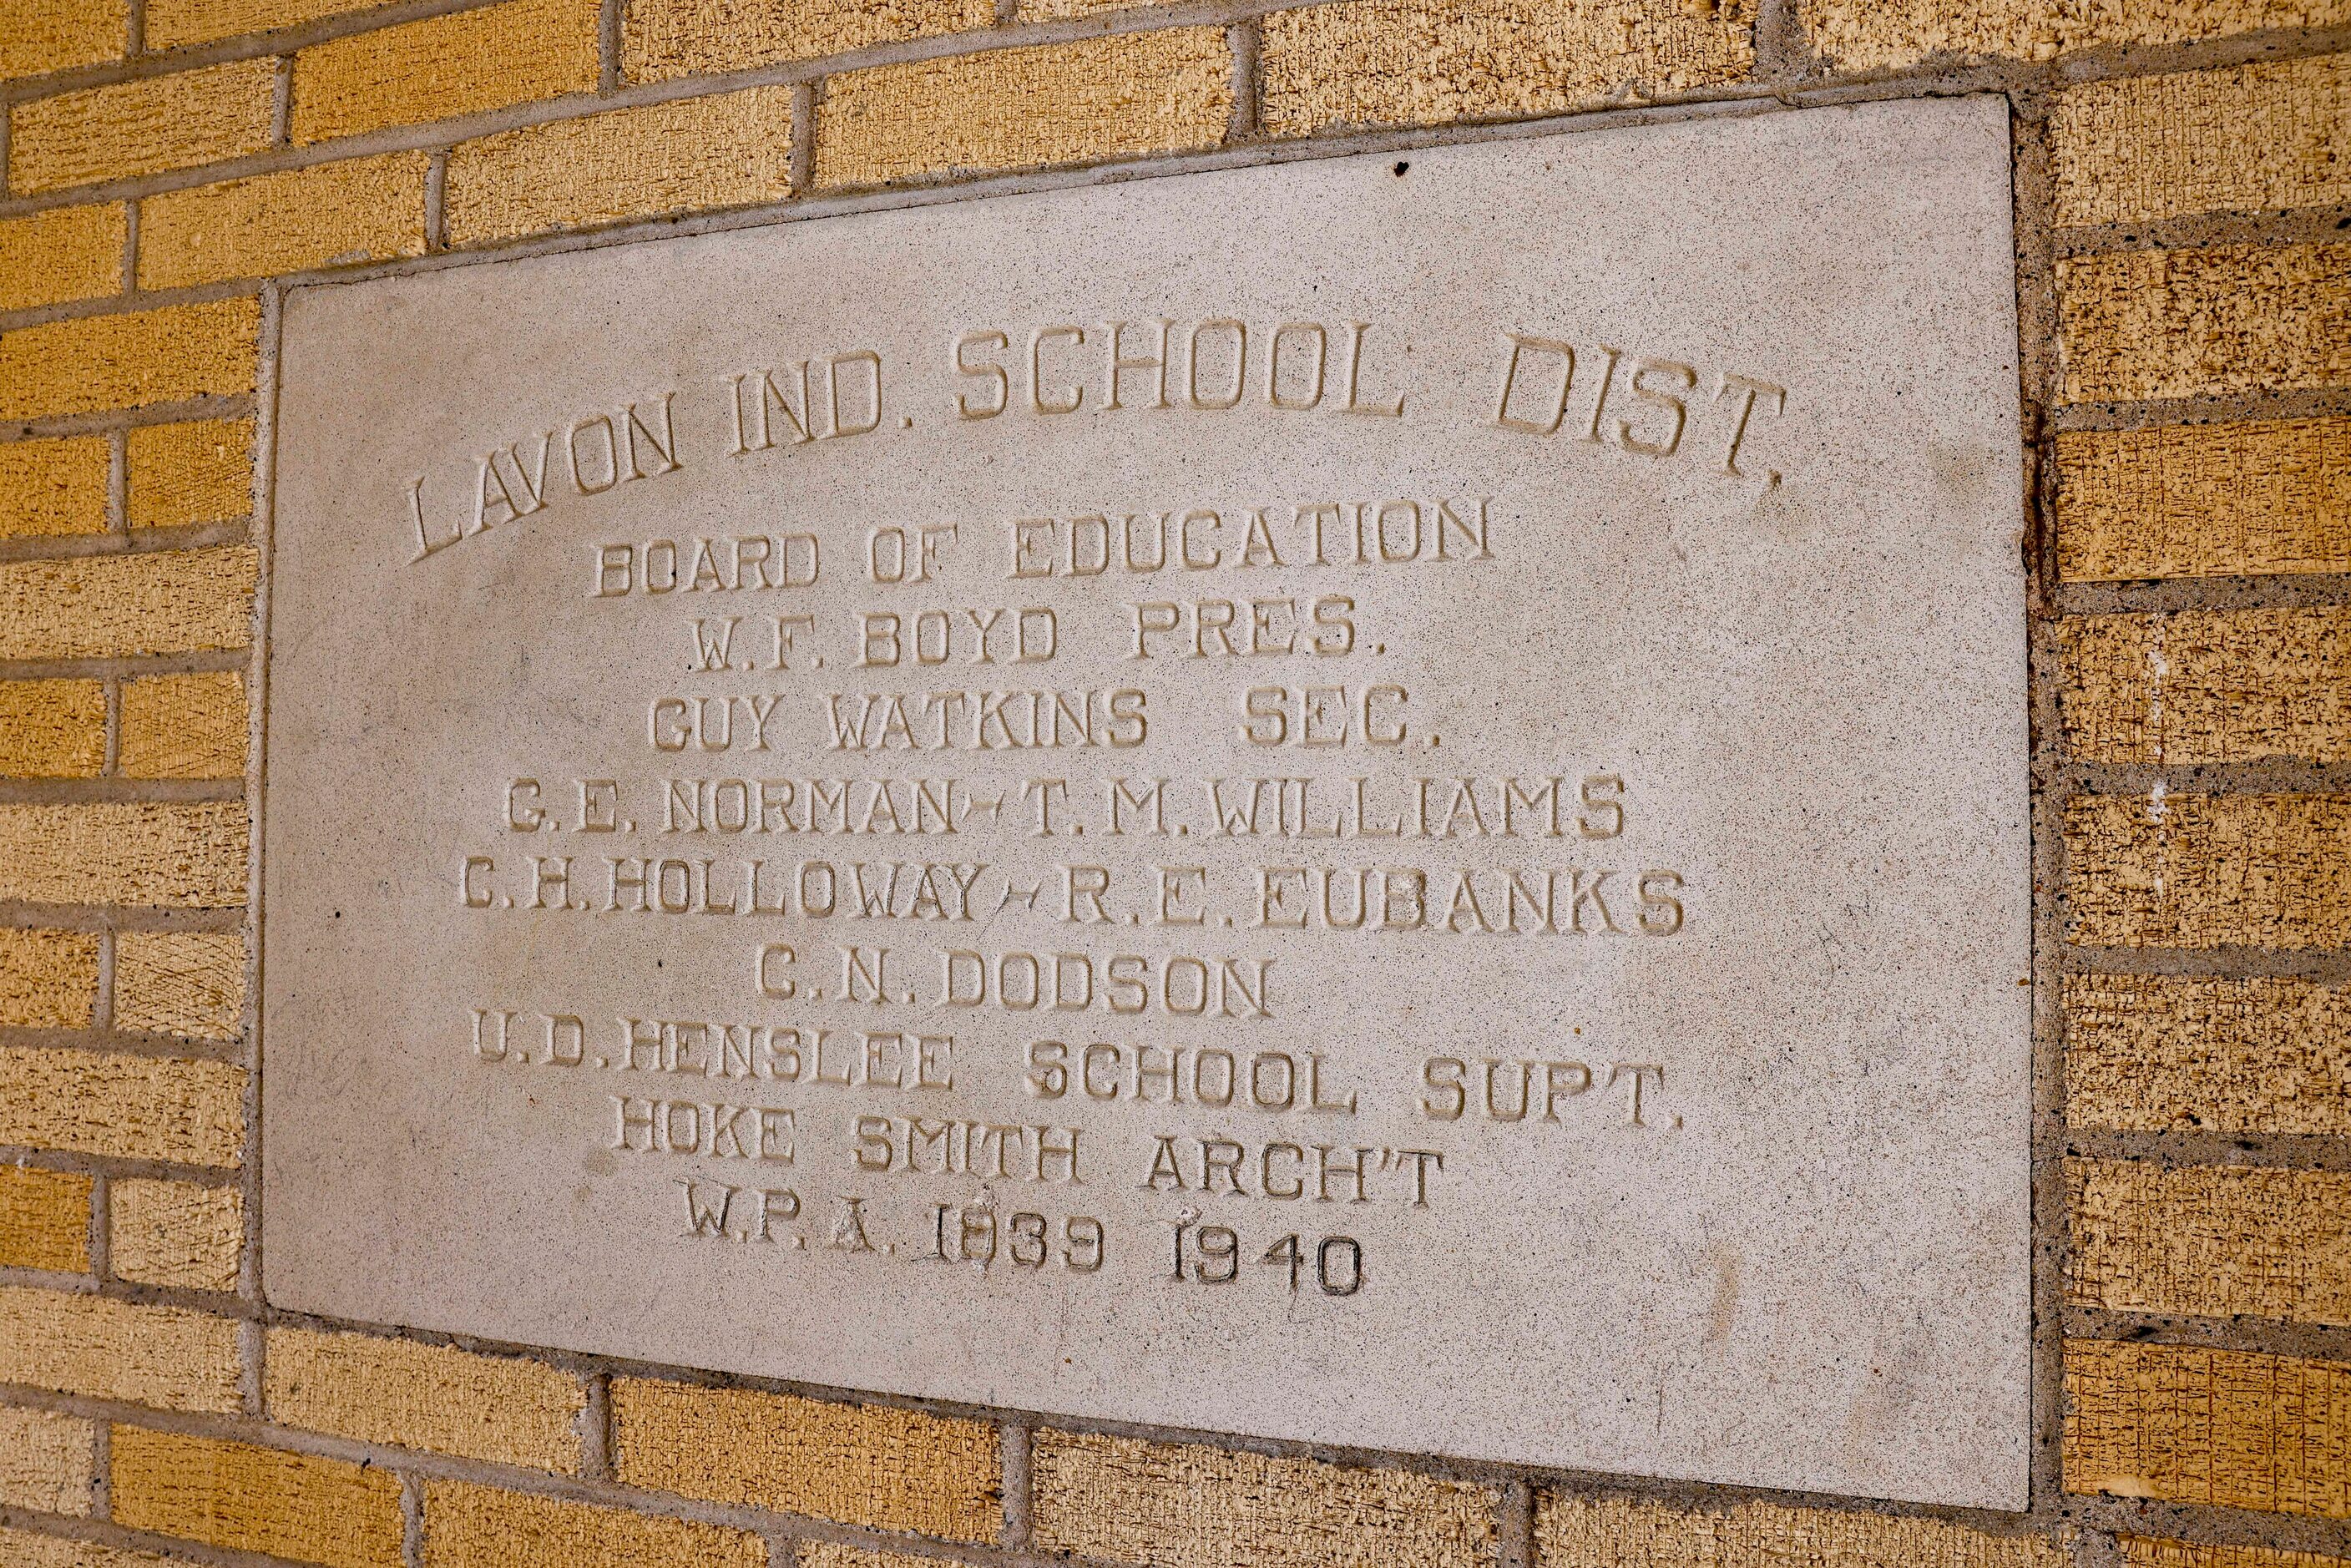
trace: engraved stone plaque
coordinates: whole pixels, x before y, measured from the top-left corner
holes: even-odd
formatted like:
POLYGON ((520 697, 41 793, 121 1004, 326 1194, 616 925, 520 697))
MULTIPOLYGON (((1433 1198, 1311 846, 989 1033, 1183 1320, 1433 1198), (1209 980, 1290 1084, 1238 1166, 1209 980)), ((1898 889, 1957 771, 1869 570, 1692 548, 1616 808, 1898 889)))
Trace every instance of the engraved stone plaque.
POLYGON ((277 1304, 332 1316, 1073 1417, 1962 1505, 2022 1506, 2028 1409, 2029 837, 2021 464, 2005 111, 1988 99, 1871 105, 1283 163, 883 211, 298 291, 286 304, 267 631, 264 944, 266 1285, 277 1304))

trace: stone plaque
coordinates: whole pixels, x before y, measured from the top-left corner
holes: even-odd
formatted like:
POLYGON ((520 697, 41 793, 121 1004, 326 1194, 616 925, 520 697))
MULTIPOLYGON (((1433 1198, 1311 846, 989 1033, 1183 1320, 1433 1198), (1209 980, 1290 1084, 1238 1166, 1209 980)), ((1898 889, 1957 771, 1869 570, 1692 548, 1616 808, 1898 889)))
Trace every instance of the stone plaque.
POLYGON ((2005 111, 1985 99, 1792 112, 1281 164, 873 213, 297 292, 286 306, 268 629, 264 906, 266 1282, 277 1305, 351 1319, 1034 1412, 1500 1460, 1990 1507, 2024 1504, 2028 1378, 2029 836, 2020 443, 2005 111))

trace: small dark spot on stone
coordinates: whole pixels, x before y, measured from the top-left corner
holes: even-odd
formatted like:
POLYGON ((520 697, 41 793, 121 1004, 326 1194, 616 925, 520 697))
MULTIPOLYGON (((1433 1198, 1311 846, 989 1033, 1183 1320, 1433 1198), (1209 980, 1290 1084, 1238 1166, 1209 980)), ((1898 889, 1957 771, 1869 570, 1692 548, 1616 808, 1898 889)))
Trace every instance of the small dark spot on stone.
POLYGON ((1410 166, 1408 161, 1399 161, 1394 165, 1393 172, 1395 175, 1401 177, 1406 173, 1410 166))

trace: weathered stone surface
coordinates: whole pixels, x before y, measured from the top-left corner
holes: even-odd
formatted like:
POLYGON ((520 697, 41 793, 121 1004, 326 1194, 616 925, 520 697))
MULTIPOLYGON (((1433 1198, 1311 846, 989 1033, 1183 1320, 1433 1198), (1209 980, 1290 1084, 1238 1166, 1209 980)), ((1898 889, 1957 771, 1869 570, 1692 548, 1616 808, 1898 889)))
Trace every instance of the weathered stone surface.
POLYGON ((838 53, 920 37, 986 27, 996 20, 994 0, 894 0, 883 5, 866 0, 633 0, 625 12, 623 37, 624 68, 632 80, 662 80, 695 73, 730 70, 838 53))
MULTIPOLYGON (((1040 1412, 1987 1506, 2022 1503, 2026 1431, 2027 719, 2007 113, 1999 102, 1947 100, 1753 117, 1267 167, 893 211, 294 292, 285 305, 271 594, 263 1014, 268 1296, 289 1310, 1040 1412), (1156 1073, 1180 1050, 1181 1104, 1156 1073)), ((892 1416, 623 1380, 615 1455, 632 1485, 986 1541, 987 1434, 940 1439, 925 1496, 862 1469, 892 1416)), ((1147 34, 828 78, 818 143, 880 149, 858 178, 1040 159, 1072 101, 1144 127, 1225 49, 1217 28, 1147 34)))
POLYGON ((78 183, 128 177, 220 161, 262 151, 270 144, 276 62, 262 57, 98 87, 21 104, 10 111, 9 179, 13 189, 35 192, 78 183))
POLYGON ((0 1165, 0 1266, 79 1273, 89 1267, 88 1241, 90 1223, 91 1179, 80 1174, 0 1165))
POLYGON ((2159 794, 2077 797, 2066 809, 2065 833, 2071 877, 2067 934, 2077 944, 2136 948, 2254 946, 2297 950, 2337 949, 2351 944, 2351 797, 2318 794, 2159 794))
POLYGON ((235 1039, 240 1030, 246 990, 246 955, 243 939, 233 932, 125 932, 117 937, 115 973, 115 1022, 118 1029, 217 1040, 235 1039))
POLYGON ((2264 246, 2239 245, 2188 249, 2117 251, 2061 260, 2058 265, 2064 400, 2073 402, 2154 399, 2328 387, 2351 382, 2351 245, 2264 246))
POLYGON ((329 1568, 401 1568, 402 1533, 399 1478, 371 1467, 273 1448, 118 1425, 111 1430, 111 1515, 120 1524, 241 1552, 263 1553, 329 1568))
POLYGON ((421 255, 424 251, 426 153, 401 152, 264 174, 240 180, 160 193, 141 203, 139 280, 142 288, 172 288, 224 279, 301 271, 319 266, 421 255))
POLYGON ((290 131, 295 143, 312 143, 391 126, 449 118, 519 102, 594 90, 599 79, 598 0, 510 0, 341 37, 299 51, 295 59, 290 131))
POLYGON ((94 1424, 71 1416, 28 1409, 0 1407, 0 1505, 57 1514, 84 1516, 90 1511, 94 1448, 94 1424))
POLYGON ((171 1409, 227 1415, 240 1408, 235 1322, 171 1306, 149 1306, 54 1291, 0 1286, 0 1382, 171 1409))
POLYGON ((245 1071, 229 1064, 32 1047, 0 1047, 0 1144, 214 1166, 235 1166, 243 1142, 245 1071))
POLYGON ((237 519, 251 510, 253 423, 246 419, 135 426, 128 434, 126 443, 128 520, 133 528, 208 523, 237 519))

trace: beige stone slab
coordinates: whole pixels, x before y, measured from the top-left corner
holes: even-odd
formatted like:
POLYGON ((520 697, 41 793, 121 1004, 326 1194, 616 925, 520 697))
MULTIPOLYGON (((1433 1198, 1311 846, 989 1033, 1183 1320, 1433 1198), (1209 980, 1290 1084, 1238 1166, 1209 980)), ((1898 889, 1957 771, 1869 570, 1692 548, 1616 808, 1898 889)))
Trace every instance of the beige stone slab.
POLYGON ((2028 1427, 2028 843, 2021 472, 2004 110, 1977 99, 1876 105, 1316 161, 848 216, 296 292, 287 305, 270 601, 262 932, 266 1288, 277 1305, 344 1318, 1077 1416, 1938 1503, 2022 1507, 2028 1427))

